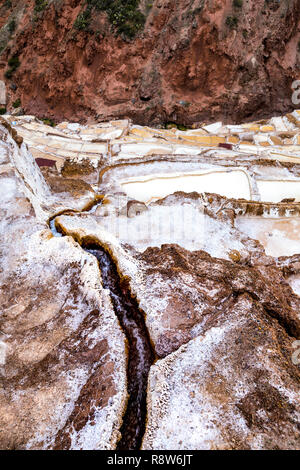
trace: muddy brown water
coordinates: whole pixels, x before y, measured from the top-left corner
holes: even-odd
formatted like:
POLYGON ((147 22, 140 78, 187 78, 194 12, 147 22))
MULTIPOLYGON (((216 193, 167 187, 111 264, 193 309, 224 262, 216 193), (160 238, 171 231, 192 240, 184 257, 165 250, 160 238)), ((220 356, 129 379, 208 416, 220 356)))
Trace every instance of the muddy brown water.
POLYGON ((122 328, 126 335, 128 341, 129 351, 128 369, 127 374, 129 399, 121 431, 122 437, 117 446, 117 450, 134 450, 140 448, 143 435, 145 431, 147 383, 150 367, 154 360, 154 355, 145 323, 143 314, 139 309, 137 301, 131 296, 127 283, 121 281, 114 263, 111 257, 103 248, 96 246, 83 247, 87 251, 92 254, 97 258, 102 277, 103 287, 109 290, 114 309, 122 328))
MULTIPOLYGON (((127 389, 129 397, 125 414, 123 418, 123 423, 120 431, 122 436, 117 446, 117 450, 136 450, 140 448, 145 430, 146 417, 147 411, 146 405, 147 391, 147 384, 150 367, 154 361, 155 357, 151 344, 148 331, 146 327, 143 313, 139 308, 138 304, 135 298, 131 295, 128 283, 120 278, 115 264, 109 253, 100 245, 84 243, 80 246, 87 252, 96 257, 101 272, 103 288, 109 289, 111 299, 115 313, 126 336, 129 350, 127 372, 127 389)), ((49 223, 52 232, 56 236, 64 236, 55 227, 55 217, 49 223)))

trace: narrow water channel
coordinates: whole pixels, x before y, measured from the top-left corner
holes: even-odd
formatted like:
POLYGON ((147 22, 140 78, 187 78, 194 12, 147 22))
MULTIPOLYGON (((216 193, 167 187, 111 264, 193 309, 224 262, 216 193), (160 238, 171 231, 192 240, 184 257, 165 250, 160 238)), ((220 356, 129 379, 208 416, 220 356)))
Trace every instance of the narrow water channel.
MULTIPOLYGON (((145 430, 146 412, 147 381, 150 368, 155 358, 147 329, 145 323, 143 314, 140 310, 137 301, 131 295, 128 284, 120 278, 114 261, 106 250, 100 246, 88 243, 81 245, 83 249, 96 257, 101 272, 103 287, 109 290, 115 313, 127 338, 129 354, 127 370, 128 392, 129 397, 125 414, 123 418, 123 424, 120 430, 122 436, 117 446, 117 450, 139 450, 145 430)), ((55 236, 63 236, 55 228, 55 222, 53 218, 50 223, 50 228, 55 236)))
POLYGON ((129 289, 126 283, 122 282, 119 276, 115 265, 109 254, 103 248, 90 246, 83 248, 87 251, 92 254, 97 258, 102 275, 103 287, 109 290, 114 309, 122 328, 126 335, 128 341, 129 351, 128 369, 127 374, 129 398, 123 424, 121 430, 122 437, 118 444, 117 450, 132 450, 139 449, 145 429, 146 411, 146 403, 147 383, 150 367, 153 362, 154 357, 147 329, 145 325, 143 314, 140 311, 136 300, 131 297, 129 289))

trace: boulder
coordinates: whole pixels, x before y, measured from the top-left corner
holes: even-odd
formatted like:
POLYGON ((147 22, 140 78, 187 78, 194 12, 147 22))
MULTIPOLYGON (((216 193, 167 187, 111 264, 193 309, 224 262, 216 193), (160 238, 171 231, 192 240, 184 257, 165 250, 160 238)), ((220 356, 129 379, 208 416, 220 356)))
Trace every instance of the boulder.
POLYGON ((299 381, 300 375, 299 367, 292 363, 293 340, 276 320, 267 315, 264 308, 248 293, 240 293, 233 304, 224 309, 222 313, 211 321, 209 329, 154 365, 151 370, 148 385, 148 417, 146 431, 143 442, 142 450, 168 450, 172 449, 187 450, 224 450, 299 449, 300 441, 299 427, 300 413, 299 381))

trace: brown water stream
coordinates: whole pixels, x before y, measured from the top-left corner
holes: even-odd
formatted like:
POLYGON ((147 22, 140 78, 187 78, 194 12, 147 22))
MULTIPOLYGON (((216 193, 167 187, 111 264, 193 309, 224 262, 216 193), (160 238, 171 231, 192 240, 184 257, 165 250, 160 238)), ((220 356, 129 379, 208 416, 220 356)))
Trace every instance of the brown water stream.
MULTIPOLYGON (((145 429, 146 415, 147 412, 146 407, 147 383, 149 371, 155 357, 145 323, 143 314, 140 310, 136 299, 132 297, 128 284, 120 278, 115 263, 107 251, 100 244, 82 243, 82 249, 96 257, 101 272, 103 287, 109 290, 111 299, 115 313, 125 334, 128 341, 129 356, 127 370, 128 392, 129 397, 125 414, 123 418, 123 424, 120 430, 122 436, 117 446, 117 450, 136 450, 140 448, 145 429)), ((55 218, 52 218, 49 223, 52 233, 56 236, 64 236, 55 227, 55 218)))

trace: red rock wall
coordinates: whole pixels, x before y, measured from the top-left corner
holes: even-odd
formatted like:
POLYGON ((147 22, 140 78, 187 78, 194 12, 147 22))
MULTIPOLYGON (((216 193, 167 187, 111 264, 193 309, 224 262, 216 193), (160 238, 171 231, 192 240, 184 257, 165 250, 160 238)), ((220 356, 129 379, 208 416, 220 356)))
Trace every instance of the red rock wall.
POLYGON ((0 4, 2 19, 9 20, 20 5, 24 7, 18 19, 18 25, 0 59, 0 78, 7 68, 7 59, 14 54, 19 55, 21 64, 8 83, 17 85, 16 91, 9 90, 11 102, 20 96, 24 112, 54 119, 106 119, 114 117, 131 117, 134 121, 142 124, 175 121, 182 124, 220 119, 227 121, 249 120, 285 112, 294 108, 291 99, 291 85, 294 79, 299 78, 300 63, 299 40, 300 1, 296 0, 244 0, 242 8, 234 7, 232 0, 155 0, 147 18, 144 30, 132 40, 125 40, 114 33, 105 13, 93 13, 92 32, 76 31, 73 27, 75 19, 84 6, 84 0, 52 0, 36 22, 32 21, 34 0, 29 0, 24 6, 24 2, 13 1, 13 8, 9 10, 0 4), (227 17, 237 17, 237 27, 230 28, 226 23, 227 17))

